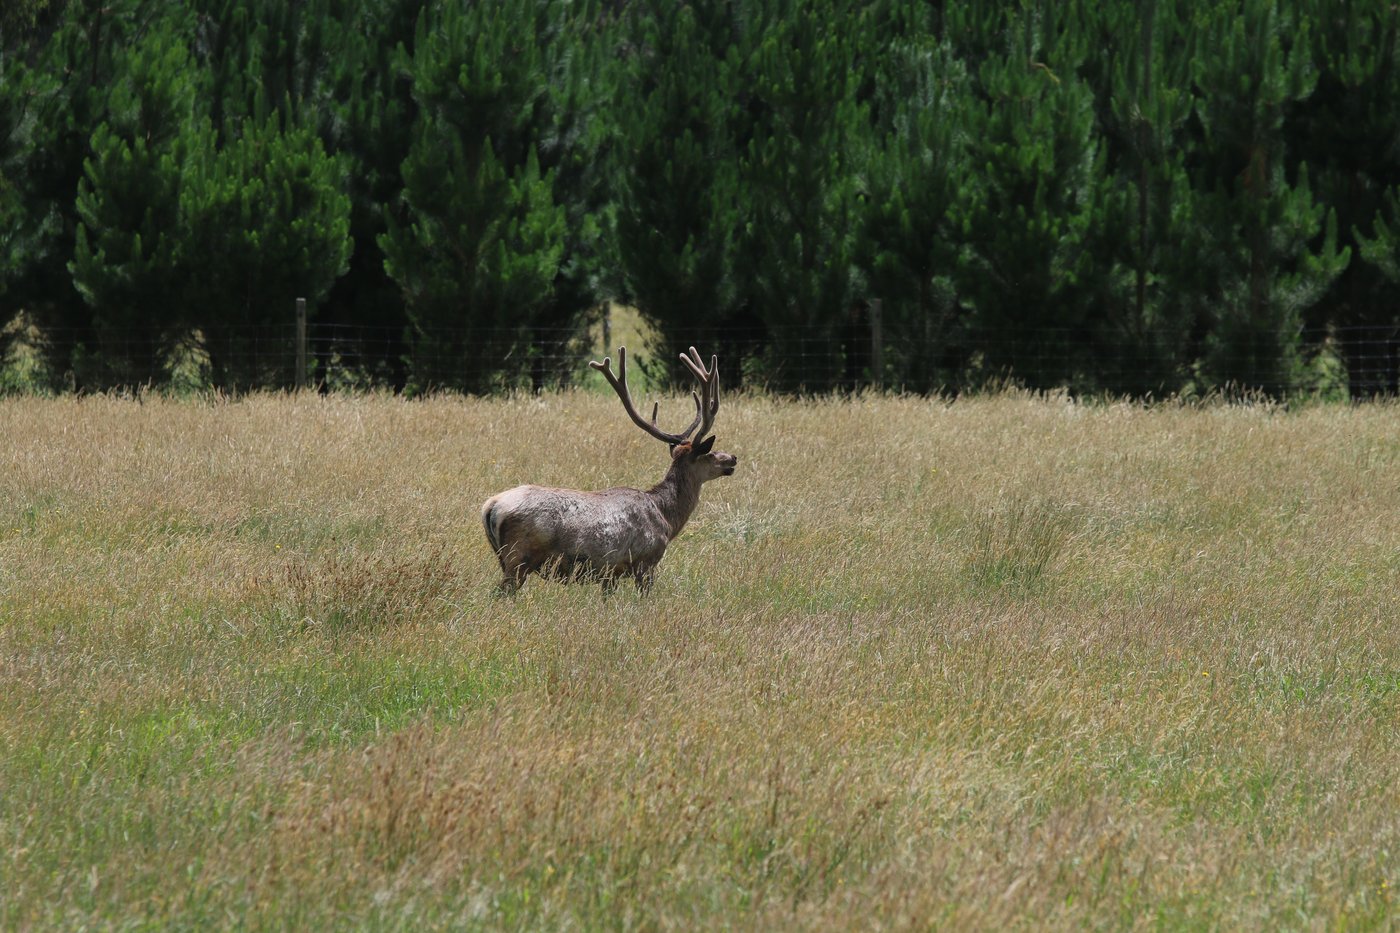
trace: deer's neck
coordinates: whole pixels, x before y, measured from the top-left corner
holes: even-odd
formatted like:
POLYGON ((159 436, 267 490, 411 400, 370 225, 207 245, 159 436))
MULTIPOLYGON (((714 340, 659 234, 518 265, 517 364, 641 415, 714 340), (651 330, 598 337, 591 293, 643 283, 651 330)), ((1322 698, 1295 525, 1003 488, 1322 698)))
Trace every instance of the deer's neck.
POLYGON ((647 493, 653 497, 670 526, 672 539, 679 535, 699 501, 701 481, 679 461, 674 460, 666 476, 647 493))

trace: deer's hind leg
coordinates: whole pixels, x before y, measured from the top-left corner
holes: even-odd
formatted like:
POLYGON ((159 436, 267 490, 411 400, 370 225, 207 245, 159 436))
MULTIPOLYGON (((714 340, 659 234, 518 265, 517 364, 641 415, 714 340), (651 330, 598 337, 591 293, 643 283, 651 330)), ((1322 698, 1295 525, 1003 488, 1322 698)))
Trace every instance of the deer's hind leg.
POLYGON ((495 588, 495 595, 502 597, 516 595, 524 583, 529 571, 519 572, 507 571, 495 588))
POLYGON ((497 555, 504 576, 496 588, 497 596, 513 596, 524 584, 529 575, 539 570, 539 564, 513 547, 506 546, 497 555))

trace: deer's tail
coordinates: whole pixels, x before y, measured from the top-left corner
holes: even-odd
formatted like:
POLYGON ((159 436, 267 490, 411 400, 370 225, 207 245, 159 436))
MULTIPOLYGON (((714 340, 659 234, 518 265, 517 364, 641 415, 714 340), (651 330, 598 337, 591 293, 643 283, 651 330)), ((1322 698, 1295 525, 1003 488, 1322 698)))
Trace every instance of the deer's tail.
POLYGON ((495 496, 483 503, 482 519, 488 541, 494 553, 500 554, 502 546, 501 531, 505 516, 495 496))

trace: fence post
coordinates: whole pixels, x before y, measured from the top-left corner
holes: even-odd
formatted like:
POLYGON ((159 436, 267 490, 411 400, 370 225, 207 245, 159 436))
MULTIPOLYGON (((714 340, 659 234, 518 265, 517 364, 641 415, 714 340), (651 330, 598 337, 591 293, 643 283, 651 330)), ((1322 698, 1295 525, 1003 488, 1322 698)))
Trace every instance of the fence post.
POLYGON ((295 387, 298 392, 306 389, 307 379, 307 323, 306 302, 305 298, 296 298, 296 350, 295 373, 295 387))
POLYGON ((878 298, 869 300, 869 315, 870 325, 872 384, 874 388, 879 389, 883 388, 883 349, 882 326, 882 300, 878 298))

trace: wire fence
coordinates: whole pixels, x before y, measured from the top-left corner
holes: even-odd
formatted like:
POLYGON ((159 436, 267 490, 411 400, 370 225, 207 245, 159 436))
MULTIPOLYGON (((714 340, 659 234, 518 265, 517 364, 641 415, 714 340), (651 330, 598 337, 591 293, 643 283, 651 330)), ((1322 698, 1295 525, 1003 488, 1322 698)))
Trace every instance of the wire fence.
POLYGON ((1333 334, 1323 336, 1335 341, 1340 355, 1345 362, 1348 378, 1355 395, 1363 396, 1400 394, 1400 323, 1382 326, 1356 326, 1335 328, 1333 334))
MULTIPOLYGON (((1138 395, 1234 386, 1281 397, 1304 392, 1358 398, 1400 395, 1400 323, 1306 329, 1300 333, 1298 364, 1280 368, 1269 354, 1213 353, 1206 376, 1198 364, 1183 365, 1150 350, 1095 350, 1092 338, 1074 328, 962 328, 922 341, 895 334, 882 338, 862 321, 829 328, 696 327, 693 334, 672 335, 682 347, 691 343, 721 356, 726 385, 822 391, 878 386, 898 390, 957 390, 997 383, 1138 395)), ((289 388, 297 384, 298 344, 303 346, 306 384, 327 391, 380 389, 422 391, 445 387, 480 392, 575 385, 589 377, 588 361, 613 352, 604 323, 562 328, 467 328, 437 331, 421 340, 405 327, 309 321, 301 333, 295 324, 233 327, 163 338, 127 333, 57 328, 0 336, 0 388, 23 390, 23 374, 57 389, 144 385, 226 389, 289 388)), ((652 386, 682 376, 673 353, 654 346, 633 347, 628 362, 652 386)))

